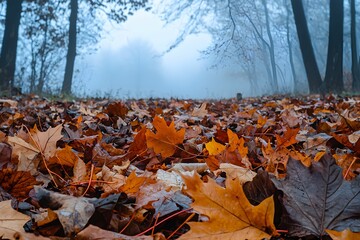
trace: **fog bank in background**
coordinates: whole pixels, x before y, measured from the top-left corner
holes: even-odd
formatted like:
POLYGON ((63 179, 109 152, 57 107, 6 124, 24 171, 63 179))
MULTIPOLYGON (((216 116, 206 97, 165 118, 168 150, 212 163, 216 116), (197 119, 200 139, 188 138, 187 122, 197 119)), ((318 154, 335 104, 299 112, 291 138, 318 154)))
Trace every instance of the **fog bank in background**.
POLYGON ((218 69, 209 69, 209 60, 202 58, 200 51, 205 50, 211 42, 211 36, 206 34, 190 35, 176 48, 167 53, 166 51, 176 38, 180 27, 174 24, 165 26, 157 16, 145 11, 139 11, 125 23, 116 27, 109 24, 105 25, 108 33, 101 42, 97 52, 82 59, 78 59, 81 75, 77 77, 80 86, 80 94, 99 96, 110 96, 120 98, 136 98, 163 97, 168 98, 172 97, 179 98, 234 98, 237 92, 242 92, 244 96, 251 95, 251 90, 245 76, 241 74, 228 74, 228 70, 218 69))

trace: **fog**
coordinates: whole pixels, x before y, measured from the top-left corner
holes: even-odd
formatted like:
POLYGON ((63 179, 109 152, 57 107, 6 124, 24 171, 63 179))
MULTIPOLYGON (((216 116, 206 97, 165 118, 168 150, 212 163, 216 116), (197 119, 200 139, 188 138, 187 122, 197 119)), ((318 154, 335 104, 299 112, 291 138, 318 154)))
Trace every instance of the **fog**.
POLYGON ((211 36, 207 34, 190 35, 174 49, 167 51, 178 35, 181 27, 181 23, 177 23, 165 25, 160 18, 152 13, 140 10, 128 19, 124 24, 116 25, 106 22, 104 38, 99 42, 98 50, 93 54, 77 59, 80 74, 77 78, 80 94, 98 96, 125 98, 136 98, 163 97, 168 98, 172 97, 179 98, 234 98, 237 92, 242 92, 245 96, 250 94, 249 85, 245 77, 241 80, 241 76, 228 74, 224 69, 211 69, 211 62, 201 54, 211 43, 211 36))

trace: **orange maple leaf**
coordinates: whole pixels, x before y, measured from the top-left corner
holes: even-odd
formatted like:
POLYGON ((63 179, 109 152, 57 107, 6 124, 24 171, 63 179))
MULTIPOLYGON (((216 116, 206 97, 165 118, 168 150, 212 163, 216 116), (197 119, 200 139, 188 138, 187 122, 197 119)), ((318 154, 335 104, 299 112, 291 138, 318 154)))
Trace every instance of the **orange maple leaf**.
POLYGON ((257 207, 250 204, 243 191, 242 186, 237 178, 233 179, 226 178, 226 188, 221 187, 213 180, 209 178, 207 184, 202 181, 197 173, 192 176, 182 176, 186 186, 185 192, 191 196, 194 200, 192 206, 195 211, 207 216, 209 220, 205 222, 189 222, 190 230, 179 238, 182 239, 248 239, 261 239, 265 238, 269 239, 271 235, 277 234, 273 221, 275 210, 273 198, 270 197, 261 202, 257 207))
POLYGON ((296 136, 300 129, 300 128, 293 129, 289 128, 288 127, 283 135, 283 136, 276 135, 277 145, 277 149, 281 148, 279 147, 283 147, 285 148, 294 144, 298 142, 298 140, 296 140, 296 136))
POLYGON ((248 148, 244 146, 244 145, 245 142, 243 138, 238 139, 240 138, 231 130, 229 128, 227 131, 229 142, 229 149, 232 153, 233 152, 237 149, 239 152, 242 158, 244 158, 247 156, 248 152, 248 148))
POLYGON ((152 180, 147 177, 141 177, 136 176, 135 170, 134 172, 133 170, 126 180, 126 183, 119 188, 119 192, 124 192, 128 195, 132 196, 136 195, 137 192, 138 194, 140 187, 141 187, 146 183, 155 183, 154 180, 152 180))
POLYGON ((185 133, 185 129, 180 129, 178 132, 175 128, 173 120, 169 126, 168 126, 164 119, 160 117, 156 116, 155 117, 152 123, 157 132, 153 133, 151 130, 147 130, 145 136, 146 134, 146 140, 148 148, 153 148, 155 153, 161 154, 164 159, 171 156, 175 153, 176 149, 176 145, 183 142, 185 133))
POLYGON ((213 139, 209 142, 205 144, 205 146, 208 151, 210 155, 217 155, 224 151, 226 148, 225 146, 217 142, 212 138, 213 139))

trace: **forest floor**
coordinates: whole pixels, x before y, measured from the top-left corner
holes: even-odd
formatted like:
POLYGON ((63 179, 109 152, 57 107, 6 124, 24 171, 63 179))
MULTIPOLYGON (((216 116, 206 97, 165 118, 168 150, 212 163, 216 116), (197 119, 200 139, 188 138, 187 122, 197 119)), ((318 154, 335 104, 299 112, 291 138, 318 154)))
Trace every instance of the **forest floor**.
POLYGON ((272 96, 257 98, 214 100, 199 100, 155 99, 118 101, 114 100, 54 101, 32 96, 21 96, 11 99, 0 99, 0 239, 120 239, 300 239, 360 239, 360 96, 347 97, 310 95, 300 97, 272 96))

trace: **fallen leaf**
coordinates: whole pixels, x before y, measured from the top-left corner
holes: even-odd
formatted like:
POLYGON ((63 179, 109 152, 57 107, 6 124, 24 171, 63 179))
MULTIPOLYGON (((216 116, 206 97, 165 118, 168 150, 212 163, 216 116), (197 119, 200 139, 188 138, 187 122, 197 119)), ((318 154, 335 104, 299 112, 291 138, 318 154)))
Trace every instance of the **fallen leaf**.
POLYGON ((191 115, 191 116, 196 117, 198 117, 202 119, 203 118, 208 114, 208 111, 206 109, 206 105, 207 105, 205 101, 204 104, 203 102, 199 108, 195 107, 192 112, 191 115))
POLYGON ((340 232, 333 230, 326 230, 326 231, 330 236, 333 240, 355 240, 360 239, 360 232, 355 233, 350 231, 349 229, 346 229, 340 232))
POLYGON ((62 129, 63 128, 61 124, 54 128, 50 127, 47 131, 43 132, 39 131, 35 125, 33 129, 30 130, 30 133, 33 146, 41 152, 47 159, 54 155, 55 152, 57 147, 56 146, 57 141, 61 139, 62 137, 61 133, 62 129))
POLYGON ((227 178, 236 179, 238 179, 242 185, 243 184, 246 182, 254 180, 253 179, 256 175, 257 174, 249 169, 245 168, 235 165, 228 163, 221 163, 219 169, 215 171, 214 170, 214 174, 219 175, 220 172, 226 172, 226 174, 227 178))
POLYGON ((110 170, 109 168, 104 165, 102 168, 102 171, 97 174, 99 180, 100 179, 106 182, 99 184, 103 189, 106 196, 111 193, 118 193, 119 188, 123 185, 125 184, 126 177, 125 176, 118 173, 110 170))
POLYGON ((248 152, 248 148, 244 146, 244 144, 245 142, 243 138, 238 138, 237 134, 236 134, 229 129, 228 128, 227 132, 229 140, 229 150, 232 152, 236 150, 238 150, 238 151, 242 158, 248 157, 247 156, 248 152))
POLYGON ((226 148, 225 146, 217 142, 212 138, 212 141, 209 142, 205 144, 206 148, 208 151, 210 155, 217 155, 224 151, 226 148))
POLYGON ((49 191, 40 187, 35 187, 35 193, 36 197, 43 208, 49 208, 53 210, 57 215, 66 235, 70 236, 79 232, 86 226, 90 218, 93 214, 95 212, 95 208, 93 204, 89 202, 89 199, 82 197, 75 197, 49 191))
POLYGON ((149 130, 146 131, 146 139, 148 148, 153 148, 155 153, 160 154, 165 158, 172 156, 175 152, 177 144, 181 144, 184 140, 185 128, 178 131, 176 130, 173 122, 168 126, 164 119, 157 116, 156 115, 153 121, 153 125, 157 132, 155 133, 149 130))
POLYGON ((35 185, 41 184, 35 179, 36 178, 29 173, 31 172, 25 171, 15 171, 11 169, 7 168, 8 169, 4 169, 0 170, 0 186, 14 197, 19 200, 23 200, 29 197, 28 195, 30 191, 34 188, 34 184, 35 185))
POLYGON ((110 231, 108 231, 92 225, 90 225, 77 234, 77 239, 82 240, 104 240, 111 239, 132 240, 150 240, 155 239, 151 236, 129 236, 122 234, 110 231))
POLYGON ((36 148, 30 144, 24 141, 22 138, 16 136, 14 137, 8 137, 8 142, 13 148, 13 154, 17 155, 19 159, 19 161, 17 169, 19 171, 29 171, 33 174, 37 173, 37 169, 39 161, 34 161, 35 158, 40 151, 36 148))
POLYGON ((24 224, 31 219, 30 217, 15 210, 11 207, 11 200, 7 200, 7 201, 0 202, 0 239, 20 239, 15 237, 15 233, 21 236, 26 233, 25 232, 23 228, 24 224))
POLYGON ((299 237, 304 236, 313 235, 320 237, 326 234, 325 229, 341 231, 347 228, 355 232, 360 232, 360 176, 351 181, 345 181, 342 176, 342 171, 340 167, 336 165, 335 161, 330 155, 326 154, 318 162, 314 162, 311 166, 307 168, 298 161, 290 158, 287 167, 287 174, 285 179, 272 179, 277 188, 284 192, 283 203, 289 218, 286 222, 290 235, 299 237))
POLYGON ((119 188, 119 192, 123 192, 129 195, 130 196, 135 196, 137 192, 138 193, 140 188, 147 182, 151 183, 155 183, 154 181, 149 179, 148 177, 136 176, 136 174, 134 170, 128 177, 126 180, 125 184, 123 185, 119 188))
POLYGON ((206 183, 202 182, 198 174, 191 176, 182 176, 186 185, 185 192, 191 196, 194 200, 192 206, 195 211, 203 215, 207 216, 209 220, 204 222, 187 222, 190 226, 190 230, 181 236, 180 239, 237 239, 241 240, 250 239, 258 239, 269 238, 273 235, 276 235, 276 230, 273 223, 274 213, 274 203, 272 197, 267 198, 257 206, 252 206, 247 199, 244 193, 241 185, 238 179, 226 179, 226 189, 218 185, 211 179, 206 183))
POLYGON ((299 133, 300 128, 293 129, 289 128, 288 127, 283 135, 283 136, 276 135, 277 145, 277 149, 279 149, 281 147, 285 148, 294 144, 298 142, 296 138, 298 131, 299 133))

